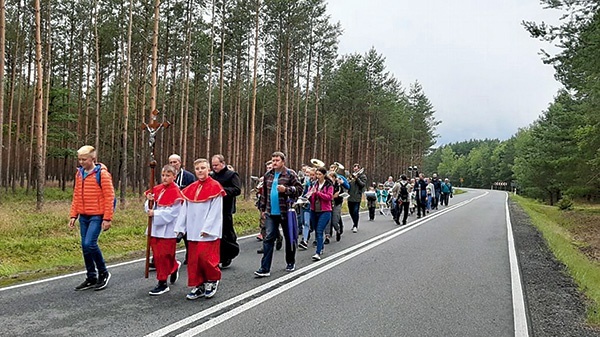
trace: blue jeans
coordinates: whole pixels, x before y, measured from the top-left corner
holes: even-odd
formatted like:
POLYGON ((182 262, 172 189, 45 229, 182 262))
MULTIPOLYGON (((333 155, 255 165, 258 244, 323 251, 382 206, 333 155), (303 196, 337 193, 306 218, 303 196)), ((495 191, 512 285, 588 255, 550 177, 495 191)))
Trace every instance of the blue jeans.
POLYGON ((311 211, 311 221, 315 227, 317 245, 316 250, 316 254, 321 254, 323 249, 324 243, 324 231, 331 218, 332 211, 319 212, 311 211))
POLYGON ((353 222, 353 227, 358 227, 359 218, 360 202, 352 202, 348 201, 348 204, 349 212, 353 222))
POLYGON ((311 229, 311 213, 310 209, 303 209, 301 213, 303 218, 303 224, 302 233, 303 241, 307 242, 311 229))
POLYGON ((101 251, 98 245, 98 238, 102 230, 103 215, 80 215, 79 218, 81 238, 81 245, 85 264, 87 272, 86 274, 87 278, 96 279, 97 277, 96 268, 98 273, 102 274, 106 272, 107 270, 101 251))
POLYGON ((296 245, 292 244, 289 233, 287 219, 286 219, 279 215, 273 215, 265 214, 265 222, 266 236, 263 240, 263 256, 261 260, 261 268, 265 271, 270 271, 272 262, 275 242, 279 234, 279 225, 282 225, 285 242, 285 256, 287 264, 295 264, 296 245))

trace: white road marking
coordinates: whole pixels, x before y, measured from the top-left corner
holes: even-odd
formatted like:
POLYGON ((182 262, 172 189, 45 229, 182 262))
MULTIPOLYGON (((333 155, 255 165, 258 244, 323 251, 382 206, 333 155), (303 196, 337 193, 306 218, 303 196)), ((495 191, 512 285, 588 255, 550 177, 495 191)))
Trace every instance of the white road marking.
POLYGON ((506 200, 505 204, 506 216, 506 220, 508 239, 509 257, 511 276, 512 299, 513 304, 514 326, 515 337, 528 337, 528 327, 523 293, 520 272, 515 246, 508 204, 508 193, 506 193, 506 200))
POLYGON ((296 271, 271 281, 247 292, 213 306, 179 321, 173 323, 147 335, 147 337, 158 337, 167 335, 188 325, 203 319, 234 304, 247 299, 295 277, 294 273, 301 273, 315 269, 332 260, 334 261, 320 268, 298 278, 244 304, 211 319, 179 335, 180 336, 194 336, 246 311, 320 274, 325 271, 330 269, 388 241, 428 222, 446 213, 463 206, 490 193, 486 192, 481 195, 472 198, 420 219, 405 228, 404 227, 396 228, 341 251, 322 260, 311 264, 296 271))

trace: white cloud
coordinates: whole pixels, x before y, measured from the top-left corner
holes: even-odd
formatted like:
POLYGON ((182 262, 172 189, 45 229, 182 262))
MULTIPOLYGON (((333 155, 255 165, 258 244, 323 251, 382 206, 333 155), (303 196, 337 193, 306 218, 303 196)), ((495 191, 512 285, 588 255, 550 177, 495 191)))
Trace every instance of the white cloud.
POLYGON ((487 138, 509 139, 521 127, 526 126, 535 120, 553 99, 560 85, 554 78, 554 68, 542 63, 538 50, 552 47, 530 37, 521 24, 522 20, 556 22, 560 14, 555 11, 544 10, 538 0, 504 0, 500 1, 462 0, 449 1, 443 0, 406 1, 380 0, 331 0, 328 4, 328 10, 334 22, 340 21, 344 30, 340 40, 339 54, 364 53, 372 46, 385 57, 388 70, 407 87, 416 80, 420 82, 436 111, 436 119, 443 121, 436 130, 440 137, 438 145, 474 138, 480 139, 487 138))

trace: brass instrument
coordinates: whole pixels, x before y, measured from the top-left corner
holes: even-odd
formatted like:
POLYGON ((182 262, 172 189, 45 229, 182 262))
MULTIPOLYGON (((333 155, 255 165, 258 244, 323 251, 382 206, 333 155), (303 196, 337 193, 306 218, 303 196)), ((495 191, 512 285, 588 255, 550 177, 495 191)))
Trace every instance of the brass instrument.
POLYGON ((345 175, 346 173, 344 165, 338 162, 334 162, 331 166, 332 168, 335 167, 335 168, 334 172, 339 175, 345 175))
POLYGON ((357 171, 352 173, 352 177, 355 179, 360 175, 364 173, 364 167, 362 167, 357 171))
POLYGON ((326 166, 325 165, 325 163, 318 159, 314 158, 310 160, 310 161, 313 166, 317 168, 326 166))
POLYGON ((251 177, 252 183, 256 185, 249 191, 254 194, 253 197, 253 199, 257 199, 257 195, 256 194, 260 193, 263 186, 263 181, 262 177, 252 176, 251 177))

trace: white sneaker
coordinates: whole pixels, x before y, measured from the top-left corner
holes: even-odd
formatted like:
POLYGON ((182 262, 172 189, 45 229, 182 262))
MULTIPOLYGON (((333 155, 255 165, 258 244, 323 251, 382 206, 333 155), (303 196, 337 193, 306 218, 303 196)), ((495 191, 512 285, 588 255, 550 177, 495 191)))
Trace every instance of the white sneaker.
POLYGON ((358 232, 358 228, 357 227, 353 227, 352 230, 353 233, 357 233, 358 232))
POLYGON ((198 298, 203 297, 205 296, 205 292, 204 285, 200 285, 200 286, 193 288, 189 294, 187 294, 186 299, 190 300, 194 300, 198 298))
POLYGON ((204 296, 206 298, 211 298, 216 294, 219 282, 220 281, 216 281, 212 282, 206 282, 204 285, 205 289, 204 296))
POLYGON ((312 256, 312 260, 314 261, 318 261, 321 260, 321 256, 318 254, 316 254, 312 256))

